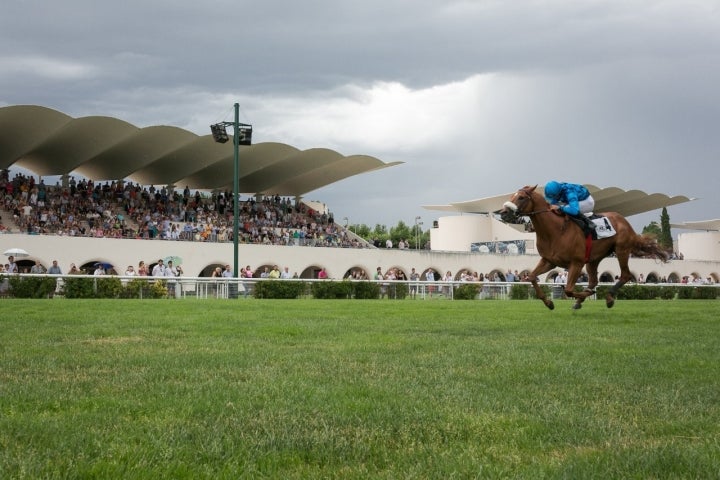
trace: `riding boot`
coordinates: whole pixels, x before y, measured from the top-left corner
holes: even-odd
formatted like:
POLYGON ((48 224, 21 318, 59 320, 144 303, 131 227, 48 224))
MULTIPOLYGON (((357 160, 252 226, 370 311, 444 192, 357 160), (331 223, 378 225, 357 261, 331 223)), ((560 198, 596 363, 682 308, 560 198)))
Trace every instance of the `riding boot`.
POLYGON ((596 226, 594 222, 587 216, 581 213, 575 218, 579 218, 585 226, 584 229, 585 232, 590 234, 594 236, 596 235, 596 226))

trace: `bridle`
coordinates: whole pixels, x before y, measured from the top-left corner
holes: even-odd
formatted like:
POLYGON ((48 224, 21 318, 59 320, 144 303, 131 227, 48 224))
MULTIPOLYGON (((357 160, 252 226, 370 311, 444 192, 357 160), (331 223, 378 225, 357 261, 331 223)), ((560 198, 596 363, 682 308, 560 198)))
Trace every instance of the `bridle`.
MULTIPOLYGON (((544 209, 536 210, 528 212, 521 212, 515 211, 514 214, 522 216, 527 216, 531 217, 538 214, 542 213, 551 212, 551 208, 546 208, 544 209)), ((519 189, 516 193, 522 193, 526 196, 521 199, 524 202, 528 200, 532 200, 531 193, 524 189, 519 189)), ((518 205, 517 210, 520 210, 520 207, 518 205)))

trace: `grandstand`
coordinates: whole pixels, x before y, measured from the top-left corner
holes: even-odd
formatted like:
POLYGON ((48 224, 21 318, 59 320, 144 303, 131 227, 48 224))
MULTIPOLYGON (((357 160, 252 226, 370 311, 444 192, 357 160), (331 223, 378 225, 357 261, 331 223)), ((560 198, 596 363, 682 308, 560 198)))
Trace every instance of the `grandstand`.
MULTIPOLYGON (((224 242, 233 240, 232 192, 219 192, 204 196, 199 190, 192 193, 187 188, 182 192, 170 191, 166 188, 145 187, 127 182, 108 182, 96 184, 91 180, 76 182, 73 177, 67 186, 46 186, 41 179, 36 185, 34 176, 17 175, 10 180, 6 169, 0 175, 0 192, 4 192, 2 206, 6 217, 13 220, 5 229, 32 234, 71 236, 86 236, 96 238, 125 238, 224 242)), ((243 243, 281 245, 301 245, 364 248, 371 247, 368 243, 344 229, 339 229, 328 213, 314 210, 302 201, 298 202, 277 195, 256 199, 252 197, 239 203, 239 241, 243 243)))

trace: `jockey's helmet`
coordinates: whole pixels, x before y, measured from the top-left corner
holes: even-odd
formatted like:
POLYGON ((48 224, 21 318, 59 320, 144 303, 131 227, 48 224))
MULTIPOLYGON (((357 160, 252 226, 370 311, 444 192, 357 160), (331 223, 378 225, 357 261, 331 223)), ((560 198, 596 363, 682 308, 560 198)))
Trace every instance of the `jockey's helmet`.
POLYGON ((544 195, 548 198, 555 199, 559 195, 561 190, 561 186, 559 182, 555 181, 549 181, 545 186, 544 191, 544 195))

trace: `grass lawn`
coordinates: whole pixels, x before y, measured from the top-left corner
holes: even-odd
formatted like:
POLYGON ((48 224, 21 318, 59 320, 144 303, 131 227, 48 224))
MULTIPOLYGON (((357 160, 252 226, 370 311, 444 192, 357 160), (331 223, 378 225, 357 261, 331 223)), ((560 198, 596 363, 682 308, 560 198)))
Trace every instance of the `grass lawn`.
POLYGON ((383 478, 387 479, 466 478, 655 478, 720 478, 720 301, 620 301, 610 310, 601 302, 586 302, 582 311, 570 311, 570 301, 556 301, 556 311, 549 311, 538 301, 530 301, 114 300, 11 300, 0 300, 0 478, 383 478))

